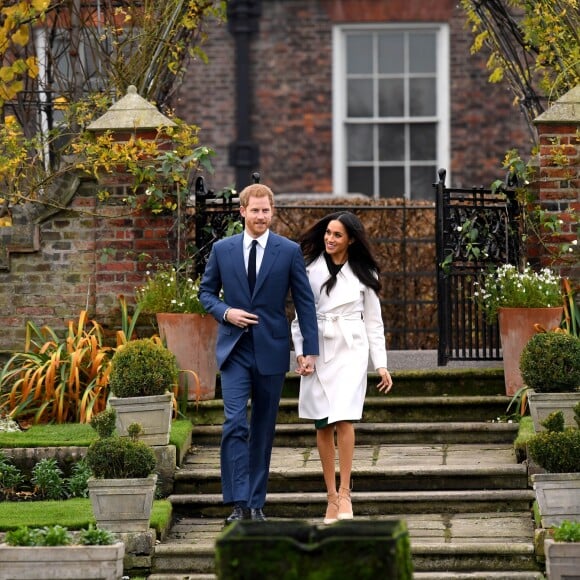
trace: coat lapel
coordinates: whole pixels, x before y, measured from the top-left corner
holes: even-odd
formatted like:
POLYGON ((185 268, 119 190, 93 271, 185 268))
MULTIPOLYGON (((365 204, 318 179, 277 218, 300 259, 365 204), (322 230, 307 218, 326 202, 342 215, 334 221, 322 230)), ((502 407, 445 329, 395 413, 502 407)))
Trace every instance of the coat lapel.
POLYGON ((244 288, 249 296, 249 288, 246 270, 245 271, 243 248, 243 235, 239 235, 231 238, 229 250, 232 266, 232 271, 235 275, 241 287, 244 288))
MULTIPOLYGON (((336 285, 328 296, 324 288, 318 297, 318 308, 323 311, 329 311, 338 308, 343 305, 354 302, 358 299, 361 291, 360 282, 347 262, 342 268, 337 277, 337 281, 336 285)), ((321 256, 313 262, 309 268, 311 274, 318 282, 317 287, 319 288, 329 277, 329 273, 323 256, 321 256)))

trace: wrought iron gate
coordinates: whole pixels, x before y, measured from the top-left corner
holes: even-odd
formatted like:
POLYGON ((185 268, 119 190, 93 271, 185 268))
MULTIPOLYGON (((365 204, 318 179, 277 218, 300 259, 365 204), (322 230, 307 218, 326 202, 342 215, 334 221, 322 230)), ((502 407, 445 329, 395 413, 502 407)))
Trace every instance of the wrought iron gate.
MULTIPOLYGON (((240 220, 239 207, 239 199, 237 193, 226 196, 207 189, 203 177, 199 176, 196 180, 195 185, 195 271, 198 276, 203 274, 208 259, 214 242, 224 237, 229 226, 236 220, 240 220)), ((254 178, 254 182, 258 182, 259 178, 254 178)))
POLYGON ((480 187, 471 189, 449 188, 445 186, 446 171, 441 168, 436 186, 436 236, 437 258, 438 322, 439 327, 438 364, 444 365, 451 360, 502 360, 497 324, 490 324, 486 321, 482 310, 474 299, 474 284, 486 269, 504 263, 517 264, 520 251, 519 242, 519 205, 512 190, 498 193, 480 187))

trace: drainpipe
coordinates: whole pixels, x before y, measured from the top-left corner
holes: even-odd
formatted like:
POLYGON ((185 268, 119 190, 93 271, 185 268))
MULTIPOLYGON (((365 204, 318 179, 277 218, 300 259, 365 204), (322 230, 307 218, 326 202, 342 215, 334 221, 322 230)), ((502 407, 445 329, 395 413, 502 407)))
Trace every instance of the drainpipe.
POLYGON ((251 179, 251 173, 258 168, 259 160, 259 145, 252 140, 251 123, 251 114, 253 91, 251 84, 250 47, 251 35, 258 32, 261 13, 261 0, 229 0, 227 8, 228 28, 230 33, 234 36, 235 44, 236 66, 235 72, 236 80, 235 96, 236 100, 236 140, 229 145, 229 164, 235 168, 235 177, 236 189, 239 191, 249 184, 251 179))

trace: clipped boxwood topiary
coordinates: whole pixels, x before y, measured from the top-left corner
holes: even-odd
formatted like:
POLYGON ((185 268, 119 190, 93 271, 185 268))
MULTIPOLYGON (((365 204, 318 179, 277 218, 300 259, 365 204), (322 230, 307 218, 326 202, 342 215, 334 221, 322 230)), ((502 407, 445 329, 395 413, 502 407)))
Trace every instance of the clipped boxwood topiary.
POLYGON ((178 380, 179 370, 175 355, 159 342, 149 339, 140 339, 131 341, 117 350, 111 361, 109 383, 110 389, 113 395, 120 398, 159 395, 172 390, 178 380))
MULTIPOLYGON (((580 473, 580 428, 564 428, 564 419, 562 411, 557 411, 550 414, 542 424, 548 430, 537 433, 528 440, 528 452, 531 458, 541 467, 550 473, 580 473)), ((574 408, 576 422, 580 423, 580 403, 574 408)))
POLYGON ((115 412, 113 408, 93 417, 90 425, 99 433, 99 438, 91 443, 87 451, 86 460, 95 478, 112 479, 145 478, 152 474, 156 467, 156 457, 151 447, 138 439, 143 429, 139 424, 131 424, 129 437, 121 437, 113 434, 110 428, 112 420, 114 428, 115 412))
POLYGON ((562 332, 549 331, 539 333, 533 336, 524 347, 520 359, 520 371, 525 384, 538 392, 571 392, 580 389, 580 338, 570 334, 562 332))

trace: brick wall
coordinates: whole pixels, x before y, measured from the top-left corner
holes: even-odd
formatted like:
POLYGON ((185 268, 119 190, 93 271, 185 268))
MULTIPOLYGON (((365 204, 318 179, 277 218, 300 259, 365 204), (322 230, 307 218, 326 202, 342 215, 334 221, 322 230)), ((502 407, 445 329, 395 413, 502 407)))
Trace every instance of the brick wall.
MULTIPOLYGON (((423 0, 380 2, 373 0, 263 0, 259 33, 253 37, 251 46, 252 76, 248 89, 254 96, 253 137, 260 146, 260 170, 264 180, 278 193, 307 193, 332 192, 332 26, 344 22, 427 21, 448 22, 450 29, 451 169, 454 187, 487 186, 500 176, 501 162, 506 151, 514 147, 529 152, 532 139, 523 116, 512 103, 512 96, 506 85, 489 85, 484 55, 469 55, 472 36, 466 26, 463 11, 450 0, 428 3, 423 0)), ((177 114, 189 122, 201 126, 201 141, 216 149, 216 174, 208 180, 211 187, 217 188, 234 183, 234 173, 228 162, 228 145, 236 139, 234 98, 235 84, 235 68, 233 38, 224 27, 211 33, 206 49, 210 64, 195 63, 191 66, 176 103, 177 114)))
MULTIPOLYGON (((538 155, 538 176, 539 198, 542 209, 555 214, 562 220, 562 233, 547 244, 554 249, 555 245, 564 241, 578 242, 578 225, 577 217, 580 213, 580 110, 576 109, 576 120, 568 118, 560 122, 538 122, 537 126, 540 147, 538 155)), ((568 276, 577 286, 580 282, 580 248, 575 246, 565 260, 559 262, 562 273, 568 276)), ((544 254, 543 261, 549 265, 553 265, 544 254)), ((550 116, 551 110, 544 114, 550 116)), ((555 103, 554 110, 560 105, 555 103)), ((576 91, 580 96, 580 87, 576 91)))
MULTIPOLYGON (((90 317, 103 325, 108 340, 112 340, 116 331, 120 329, 120 312, 118 296, 125 295, 132 303, 135 287, 143 283, 147 260, 140 261, 137 257, 146 255, 168 261, 173 256, 172 217, 139 217, 135 219, 125 216, 127 208, 114 202, 105 208, 96 204, 97 185, 92 182, 84 182, 71 203, 71 211, 61 212, 38 224, 39 251, 12 252, 9 257, 9 269, 0 271, 0 352, 23 348, 27 320, 39 327, 46 325, 61 334, 70 321, 77 321, 81 310, 87 310, 90 317), (108 217, 96 217, 97 213, 106 213, 108 217)), ((124 190, 120 188, 115 194, 121 198, 124 190)))

